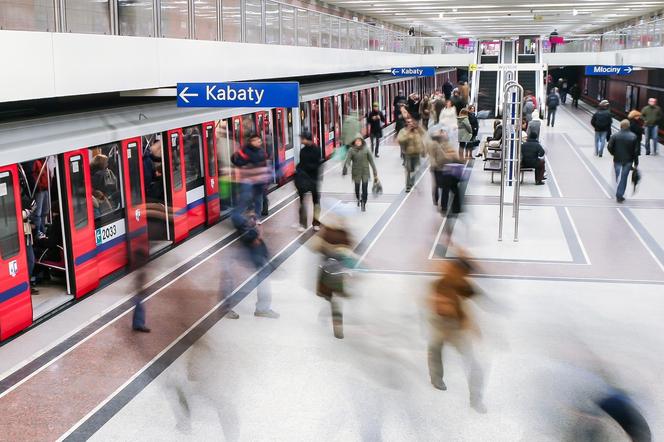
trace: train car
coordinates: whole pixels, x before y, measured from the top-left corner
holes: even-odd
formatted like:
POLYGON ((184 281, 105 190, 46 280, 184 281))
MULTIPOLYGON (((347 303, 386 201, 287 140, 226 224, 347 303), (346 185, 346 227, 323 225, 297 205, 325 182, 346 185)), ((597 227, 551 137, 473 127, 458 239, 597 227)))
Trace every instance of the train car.
POLYGON ((133 253, 141 251, 153 256, 183 241, 195 231, 218 222, 231 208, 235 200, 232 154, 242 147, 250 133, 257 133, 264 141, 264 147, 275 166, 271 186, 280 186, 294 175, 299 147, 298 135, 302 129, 310 130, 328 158, 340 144, 342 115, 354 112, 363 123, 373 101, 378 101, 386 109, 389 97, 382 92, 399 88, 411 90, 426 83, 421 79, 397 79, 387 76, 369 76, 359 78, 302 85, 300 108, 257 109, 247 113, 245 109, 178 109, 173 101, 39 118, 28 121, 0 124, 2 161, 11 160, 11 164, 0 164, 0 341, 15 335, 59 308, 93 292, 112 275, 125 270, 133 253), (44 204, 38 218, 43 230, 35 233, 34 245, 25 241, 23 211, 36 197, 43 198, 44 204), (47 175, 48 188, 39 190, 32 184, 42 175, 47 175), (40 295, 30 294, 36 287, 40 295), (33 261, 34 269, 30 275, 29 268, 33 261))

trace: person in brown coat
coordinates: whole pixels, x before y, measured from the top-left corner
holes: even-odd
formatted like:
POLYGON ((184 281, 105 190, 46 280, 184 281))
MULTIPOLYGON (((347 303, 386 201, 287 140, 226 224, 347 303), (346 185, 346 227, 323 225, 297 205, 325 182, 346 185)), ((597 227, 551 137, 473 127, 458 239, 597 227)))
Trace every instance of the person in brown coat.
POLYGON ((476 294, 475 290, 467 278, 473 266, 468 258, 459 253, 460 257, 444 261, 441 276, 434 281, 428 300, 429 313, 429 321, 431 329, 428 350, 428 363, 431 382, 434 387, 443 391, 447 389, 443 379, 444 372, 442 358, 442 350, 445 343, 450 344, 454 346, 464 359, 465 365, 469 369, 468 380, 470 395, 470 404, 476 411, 484 413, 486 409, 482 401, 483 383, 483 373, 474 353, 471 332, 479 334, 479 330, 475 324, 465 306, 467 300, 476 294))
POLYGON ((425 154, 425 143, 427 135, 425 130, 421 127, 415 119, 409 118, 407 121, 407 127, 398 134, 397 141, 399 143, 404 160, 406 192, 409 192, 414 184, 414 174, 417 170, 420 164, 420 157, 425 154))

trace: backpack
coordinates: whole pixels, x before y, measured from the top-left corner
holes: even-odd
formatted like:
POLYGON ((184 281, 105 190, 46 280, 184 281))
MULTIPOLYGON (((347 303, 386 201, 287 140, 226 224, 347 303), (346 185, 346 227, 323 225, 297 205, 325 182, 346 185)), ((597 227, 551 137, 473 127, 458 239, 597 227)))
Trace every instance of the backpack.
POLYGON ((559 100, 557 96, 552 94, 547 98, 547 106, 550 107, 557 107, 559 104, 559 100))

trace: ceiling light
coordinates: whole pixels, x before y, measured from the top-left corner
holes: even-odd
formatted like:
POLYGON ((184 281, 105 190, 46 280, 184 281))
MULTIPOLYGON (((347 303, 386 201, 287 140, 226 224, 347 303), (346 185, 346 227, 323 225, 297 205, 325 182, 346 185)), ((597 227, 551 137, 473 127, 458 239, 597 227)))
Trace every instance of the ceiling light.
POLYGON ((440 19, 444 18, 444 13, 442 12, 439 13, 439 18, 442 18, 440 19))
POLYGON ((579 15, 578 14, 578 10, 577 9, 573 9, 572 11, 572 15, 575 16, 579 15))
POLYGON ((458 10, 457 8, 452 8, 452 12, 456 13, 458 10))

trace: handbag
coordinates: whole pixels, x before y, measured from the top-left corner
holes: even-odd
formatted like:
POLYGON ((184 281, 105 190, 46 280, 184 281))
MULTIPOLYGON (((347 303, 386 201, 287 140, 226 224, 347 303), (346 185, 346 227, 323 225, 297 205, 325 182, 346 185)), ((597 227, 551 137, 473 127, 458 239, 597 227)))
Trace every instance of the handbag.
POLYGON ((480 140, 478 139, 472 139, 472 140, 468 142, 467 141, 466 148, 474 148, 479 146, 480 142, 480 140))
POLYGON ((346 273, 346 269, 341 262, 334 258, 328 257, 319 267, 319 282, 329 290, 340 295, 344 293, 344 277, 346 273))
POLYGON ((383 193, 383 188, 381 182, 377 179, 375 179, 372 188, 372 194, 375 196, 377 196, 383 193))

